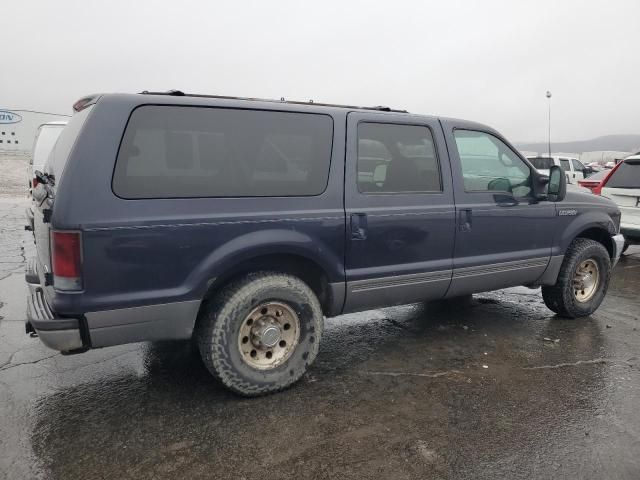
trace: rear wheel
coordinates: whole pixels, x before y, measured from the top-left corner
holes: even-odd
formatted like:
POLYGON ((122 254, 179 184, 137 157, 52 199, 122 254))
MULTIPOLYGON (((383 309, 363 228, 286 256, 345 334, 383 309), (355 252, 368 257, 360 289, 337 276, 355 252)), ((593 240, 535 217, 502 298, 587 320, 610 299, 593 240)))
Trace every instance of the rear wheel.
POLYGON ((255 396, 273 392, 286 388, 301 377, 317 355, 323 328, 323 317, 319 301, 311 289, 297 277, 284 274, 264 272, 252 274, 226 287, 215 297, 203 305, 198 319, 197 342, 202 357, 207 369, 228 388, 244 396, 255 396))
POLYGON ((543 299, 547 307, 561 316, 572 318, 588 316, 598 308, 603 300, 608 287, 611 268, 611 262, 607 251, 603 245, 593 240, 577 238, 568 249, 562 264, 556 284, 552 286, 542 286, 543 299))

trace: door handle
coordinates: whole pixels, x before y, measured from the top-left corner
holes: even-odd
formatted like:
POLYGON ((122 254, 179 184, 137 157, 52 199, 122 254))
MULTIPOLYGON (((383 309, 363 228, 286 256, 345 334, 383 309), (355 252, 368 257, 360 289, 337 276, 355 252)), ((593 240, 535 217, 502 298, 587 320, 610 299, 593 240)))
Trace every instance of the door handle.
POLYGON ((350 218, 351 228, 351 239, 356 240, 365 240, 367 237, 367 218, 366 214, 362 213, 353 213, 350 218))
POLYGON ((471 231, 472 225, 472 209, 461 209, 459 212, 459 217, 458 221, 459 231, 463 232, 467 232, 471 231))

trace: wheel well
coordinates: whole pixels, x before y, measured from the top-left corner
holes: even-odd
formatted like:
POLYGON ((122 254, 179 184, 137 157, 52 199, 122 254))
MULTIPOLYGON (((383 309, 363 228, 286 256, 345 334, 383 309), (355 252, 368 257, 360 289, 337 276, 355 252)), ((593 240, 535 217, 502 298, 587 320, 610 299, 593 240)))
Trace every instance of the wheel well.
POLYGON ((272 254, 250 258, 234 265, 231 271, 218 276, 208 288, 205 299, 219 291, 221 287, 238 278, 252 272, 261 271, 270 271, 289 274, 298 277, 308 285, 316 295, 325 314, 330 311, 332 299, 328 278, 324 270, 317 263, 302 256, 287 254, 272 254))
POLYGON ((614 246, 613 241, 608 231, 601 228, 595 227, 586 230, 580 233, 576 238, 584 238, 593 240, 598 242, 602 244, 607 250, 611 259, 614 255, 614 246))

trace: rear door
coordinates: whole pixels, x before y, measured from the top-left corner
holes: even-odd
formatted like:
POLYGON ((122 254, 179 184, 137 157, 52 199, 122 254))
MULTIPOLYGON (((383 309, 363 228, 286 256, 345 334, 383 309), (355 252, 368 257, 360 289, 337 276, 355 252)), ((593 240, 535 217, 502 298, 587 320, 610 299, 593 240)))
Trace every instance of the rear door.
POLYGON ((640 157, 633 159, 627 159, 611 174, 601 192, 602 196, 609 198, 619 206, 622 215, 621 220, 621 230, 623 234, 632 237, 640 238, 640 157))
POLYGON ((359 112, 348 114, 347 155, 345 178, 345 205, 347 217, 347 244, 346 261, 347 295, 345 310, 350 311, 387 305, 402 304, 443 297, 451 281, 453 244, 455 232, 455 212, 450 167, 442 131, 437 120, 425 117, 359 112))
POLYGON ((453 278, 448 297, 518 285, 525 285, 536 281, 544 271, 550 258, 556 215, 555 206, 552 202, 539 202, 534 199, 532 189, 532 168, 503 140, 494 132, 474 124, 447 120, 442 122, 449 147, 458 219, 455 245, 453 278))

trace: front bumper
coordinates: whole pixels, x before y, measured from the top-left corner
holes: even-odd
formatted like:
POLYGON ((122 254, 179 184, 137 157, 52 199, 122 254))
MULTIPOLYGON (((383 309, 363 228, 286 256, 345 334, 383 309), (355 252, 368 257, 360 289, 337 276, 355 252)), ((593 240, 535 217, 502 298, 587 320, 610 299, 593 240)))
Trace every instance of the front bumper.
POLYGON ((621 233, 611 237, 614 243, 614 254, 612 258, 612 268, 615 267, 619 260, 621 255, 624 248, 625 240, 624 236, 621 233))
POLYGON ((626 224, 622 223, 620 227, 620 233, 623 234, 627 241, 634 243, 640 242, 640 226, 632 224, 626 224))
POLYGON ((81 333, 80 321, 76 318, 61 318, 52 311, 46 300, 38 281, 35 260, 28 263, 25 279, 29 287, 29 294, 27 300, 27 314, 26 329, 27 333, 35 332, 43 343, 48 347, 63 353, 81 351, 85 348, 81 333))

